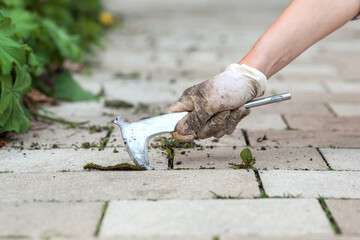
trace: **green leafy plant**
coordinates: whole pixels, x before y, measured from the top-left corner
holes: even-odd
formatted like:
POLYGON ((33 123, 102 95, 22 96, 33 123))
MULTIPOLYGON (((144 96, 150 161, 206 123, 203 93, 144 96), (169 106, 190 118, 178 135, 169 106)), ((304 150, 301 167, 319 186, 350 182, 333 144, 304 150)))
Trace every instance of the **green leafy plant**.
POLYGON ((240 154, 240 158, 242 159, 242 163, 240 164, 238 164, 230 163, 230 166, 231 164, 233 169, 254 169, 254 165, 256 162, 255 156, 254 158, 251 151, 249 148, 246 148, 242 150, 240 154))
MULTIPOLYGON (((59 99, 73 101, 92 100, 97 99, 97 96, 85 90, 75 82, 71 75, 65 67, 66 61, 81 63, 83 52, 90 52, 92 45, 99 45, 105 28, 100 17, 103 12, 101 0, 81 0, 77 1, 65 0, 0 0, 0 133, 11 131, 22 133, 26 131, 30 123, 29 116, 43 117, 43 115, 26 109, 23 104, 24 95, 30 92, 31 88, 35 88, 52 97, 59 99)), ((108 22, 111 15, 105 16, 108 22)))

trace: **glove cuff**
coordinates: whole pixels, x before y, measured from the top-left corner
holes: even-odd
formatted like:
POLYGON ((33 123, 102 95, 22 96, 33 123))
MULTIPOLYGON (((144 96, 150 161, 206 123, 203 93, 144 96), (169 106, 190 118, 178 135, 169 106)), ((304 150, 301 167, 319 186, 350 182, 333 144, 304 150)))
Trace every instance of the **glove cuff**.
POLYGON ((257 82, 259 87, 255 97, 259 97, 263 95, 264 95, 266 89, 267 83, 267 79, 265 75, 260 71, 256 69, 245 64, 241 64, 234 63, 236 64, 231 64, 227 67, 225 71, 229 71, 233 72, 237 75, 243 75, 248 77, 256 81, 257 82))

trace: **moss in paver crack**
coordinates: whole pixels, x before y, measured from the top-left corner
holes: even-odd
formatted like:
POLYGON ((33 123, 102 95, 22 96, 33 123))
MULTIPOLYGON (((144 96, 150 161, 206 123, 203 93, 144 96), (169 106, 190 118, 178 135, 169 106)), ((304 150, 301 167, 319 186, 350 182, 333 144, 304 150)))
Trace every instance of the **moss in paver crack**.
POLYGON ((0 171, 0 175, 2 173, 13 173, 13 171, 11 170, 3 170, 5 171, 0 171))
POLYGON ((262 183, 262 181, 260 177, 259 173, 257 169, 253 169, 255 176, 256 180, 258 183, 259 190, 260 192, 260 197, 258 198, 269 198, 269 197, 266 193, 262 183))
POLYGON ((249 148, 246 148, 241 151, 240 156, 242 160, 242 163, 238 164, 233 163, 229 163, 232 167, 234 169, 247 169, 247 170, 251 169, 255 170, 254 165, 256 162, 255 156, 254 158, 251 151, 249 148))
POLYGON ((115 108, 130 108, 134 107, 134 105, 130 103, 123 100, 105 100, 104 106, 105 105, 106 107, 115 108))
POLYGON ((339 235, 342 233, 340 228, 337 224, 330 211, 325 202, 325 199, 321 196, 319 196, 318 200, 329 221, 334 232, 339 235))
POLYGON ((330 165, 323 154, 322 153, 320 149, 318 148, 316 148, 318 152, 322 158, 323 160, 326 164, 328 168, 327 170, 330 171, 334 171, 334 170, 330 165))
POLYGON ((30 236, 22 235, 0 235, 0 239, 31 239, 30 236))
POLYGON ((111 166, 102 166, 97 164, 91 163, 89 163, 85 165, 82 167, 86 170, 91 170, 110 171, 143 171, 148 170, 144 167, 139 167, 135 165, 127 163, 123 163, 111 166))
POLYGON ((88 142, 84 142, 81 144, 81 148, 87 149, 92 148, 97 148, 98 146, 96 143, 92 142, 93 143, 88 142))
POLYGON ((189 148, 202 147, 194 142, 186 143, 184 143, 179 141, 172 138, 168 138, 163 136, 158 136, 160 137, 155 137, 153 140, 154 143, 151 143, 150 146, 154 148, 159 148, 165 150, 168 148, 189 148))
POLYGON ((293 128, 289 125, 289 124, 284 115, 282 113, 281 117, 283 121, 287 127, 286 126, 285 130, 290 131, 298 130, 293 128))
POLYGON ((96 236, 98 236, 102 225, 103 220, 107 210, 109 203, 108 201, 104 203, 102 210, 101 216, 98 223, 96 227, 96 230, 94 234, 96 236))
POLYGON ((108 141, 109 141, 109 137, 104 137, 101 141, 100 139, 99 146, 99 151, 104 150, 105 146, 106 146, 108 141))
POLYGON ((216 199, 239 199, 242 193, 241 191, 237 196, 225 195, 220 195, 212 191, 209 192, 214 195, 212 196, 216 199))
POLYGON ((94 125, 90 125, 88 128, 90 134, 104 131, 111 132, 114 130, 114 126, 109 126, 111 125, 106 126, 94 125))
POLYGON ((133 80, 138 79, 141 77, 141 73, 139 72, 132 72, 128 73, 118 72, 114 74, 114 77, 120 79, 129 79, 133 80))
POLYGON ((166 148, 167 157, 168 161, 168 167, 169 171, 171 168, 172 170, 174 165, 174 161, 175 153, 174 148, 168 147, 170 148, 166 148))

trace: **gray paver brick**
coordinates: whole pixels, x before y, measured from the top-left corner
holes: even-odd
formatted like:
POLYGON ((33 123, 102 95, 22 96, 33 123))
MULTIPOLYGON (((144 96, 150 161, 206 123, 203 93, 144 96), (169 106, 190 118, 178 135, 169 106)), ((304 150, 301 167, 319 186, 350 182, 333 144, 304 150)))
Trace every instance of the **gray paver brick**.
MULTIPOLYGON (((263 107, 253 108, 251 110, 251 115, 256 113, 261 114, 300 114, 305 115, 310 117, 313 116, 326 116, 331 117, 333 116, 329 110, 325 106, 322 102, 305 102, 300 99, 296 97, 296 93, 291 92, 292 96, 292 100, 288 101, 284 101, 280 103, 268 105, 263 107)), ((276 93, 282 93, 277 91, 276 93)))
POLYGON ((331 81, 326 81, 325 83, 331 91, 332 93, 341 94, 341 93, 358 94, 360 90, 360 83, 359 81, 349 82, 331 81))
POLYGON ((299 170, 325 170, 328 168, 325 163, 316 149, 312 148, 281 148, 265 147, 266 150, 262 150, 261 148, 254 148, 256 149, 251 151, 256 158, 256 162, 255 167, 259 169, 266 169, 299 170))
POLYGON ((331 103, 329 104, 332 109, 333 109, 338 116, 360 116, 360 102, 355 102, 357 103, 331 103))
POLYGON ((286 128, 286 125, 279 114, 258 114, 254 113, 256 114, 251 114, 242 120, 239 124, 240 127, 244 129, 251 130, 268 130, 266 129, 282 130, 286 128))
POLYGON ((106 136, 106 131, 91 133, 91 135, 88 129, 70 128, 66 125, 58 124, 52 124, 52 125, 44 127, 40 129, 29 129, 26 133, 18 135, 10 140, 7 148, 20 148, 22 147, 26 149, 37 147, 33 144, 37 144, 41 149, 49 149, 53 147, 53 144, 57 144, 57 148, 68 148, 75 147, 71 144, 74 144, 80 148, 83 142, 93 142, 98 143, 102 138, 106 136))
POLYGON ((177 200, 159 201, 111 201, 104 219, 100 234, 101 237, 110 237, 114 236, 121 237, 126 236, 153 237, 157 236, 178 237, 190 238, 207 236, 209 238, 218 236, 222 239, 227 236, 235 236, 239 237, 244 236, 303 236, 307 235, 324 236, 333 236, 333 233, 325 216, 317 201, 313 199, 258 199, 256 200, 212 200, 200 201, 196 200, 190 201, 177 200))
POLYGON ((347 148, 345 147, 359 147, 360 132, 356 131, 337 131, 325 130, 299 131, 301 130, 285 131, 268 130, 264 131, 247 131, 251 146, 267 146, 290 147, 308 147, 310 144, 314 147, 327 147, 331 146, 347 148), (264 136, 266 133, 268 140, 260 142, 257 142, 257 139, 264 136))
MULTIPOLYGON (((71 171, 83 171, 83 166, 88 163, 93 163, 105 166, 109 166, 124 163, 129 163, 133 164, 133 162, 129 155, 124 148, 117 148, 118 153, 114 153, 114 148, 106 148, 101 152, 98 148, 91 149, 63 149, 41 150, 25 150, 21 151, 15 150, 0 150, 0 171, 9 170, 16 172, 46 172, 71 171)), ((168 162, 166 158, 159 150, 151 149, 148 154, 151 166, 157 169, 167 169, 168 165, 168 162)))
POLYGON ((208 199, 213 197, 210 191, 223 195, 238 196, 241 192, 241 197, 248 197, 259 196, 259 189, 253 172, 242 171, 210 170, 197 170, 177 171, 172 171, 119 172, 77 172, 55 173, 50 174, 46 173, 18 173, 0 174, 0 191, 2 194, 1 202, 16 202, 35 199, 46 200, 54 199, 63 201, 76 200, 85 200, 138 199, 208 199))
POLYGON ((302 77, 308 75, 309 75, 314 78, 314 77, 321 76, 331 76, 329 77, 336 75, 336 71, 338 71, 333 66, 326 64, 296 64, 296 61, 295 63, 289 64, 289 66, 281 71, 281 74, 285 76, 285 77, 290 76, 298 76, 302 77))
POLYGON ((59 238, 63 237, 65 238, 72 237, 91 238, 95 232, 97 224, 101 216, 101 214, 103 203, 64 203, 56 202, 52 203, 42 202, 31 202, 18 204, 12 203, 0 203, 0 238, 8 239, 4 236, 26 236, 32 239, 44 239, 47 237, 52 238, 54 237, 59 238))
POLYGON ((339 199, 326 199, 326 203, 336 222, 340 228, 343 234, 355 236, 360 237, 359 221, 360 223, 360 199, 355 200, 349 199, 345 200, 339 199))
MULTIPOLYGON (((267 93, 269 94, 289 92, 292 93, 326 93, 326 91, 323 87, 321 83, 322 82, 314 81, 310 81, 306 82, 306 84, 302 81, 292 81, 284 80, 286 81, 278 80, 269 80, 267 87, 267 93)), ((282 71, 281 75, 285 74, 282 71)), ((286 76, 285 79, 287 78, 286 76)))
POLYGON ((77 102, 73 103, 63 102, 59 105, 53 106, 48 106, 44 108, 51 112, 55 113, 55 116, 71 121, 79 122, 88 121, 91 125, 95 124, 104 126, 109 125, 113 122, 114 118, 111 116, 104 115, 106 112, 102 102, 100 101, 92 101, 88 102, 77 102))
POLYGON ((327 161, 332 168, 336 170, 360 170, 360 149, 343 149, 325 148, 321 148, 320 150, 327 161))
POLYGON ((360 172, 336 171, 299 171, 273 170, 271 171, 260 171, 260 176, 266 192, 269 196, 281 196, 290 194, 295 196, 300 195, 306 198, 316 198, 320 196, 331 198, 360 198, 360 172))
POLYGON ((359 132, 359 127, 360 117, 339 117, 317 116, 313 116, 311 117, 298 114, 299 115, 284 115, 290 127, 301 130, 324 130, 339 131, 346 132, 350 131, 359 132))
MULTIPOLYGON (((251 148, 253 155, 256 159, 255 167, 259 169, 292 169, 325 170, 328 168, 316 149, 312 148, 279 148, 267 147, 265 151, 260 148, 251 148)), ((198 169, 202 167, 208 168, 213 167, 216 169, 232 169, 230 163, 240 164, 241 162, 240 153, 244 147, 216 147, 212 148, 206 148, 200 151, 196 149, 182 149, 176 151, 174 162, 182 162, 178 165, 175 164, 174 167, 185 168, 198 169)))

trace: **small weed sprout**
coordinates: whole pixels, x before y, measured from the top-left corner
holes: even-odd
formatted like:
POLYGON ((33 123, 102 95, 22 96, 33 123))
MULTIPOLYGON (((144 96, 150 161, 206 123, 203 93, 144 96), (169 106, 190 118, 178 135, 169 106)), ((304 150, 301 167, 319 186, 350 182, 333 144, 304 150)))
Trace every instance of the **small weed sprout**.
POLYGON ((228 163, 233 166, 231 167, 234 169, 247 169, 247 170, 251 169, 255 170, 254 165, 256 162, 255 156, 254 158, 251 151, 249 148, 246 148, 242 150, 240 154, 240 158, 242 159, 242 163, 240 164, 228 163))

